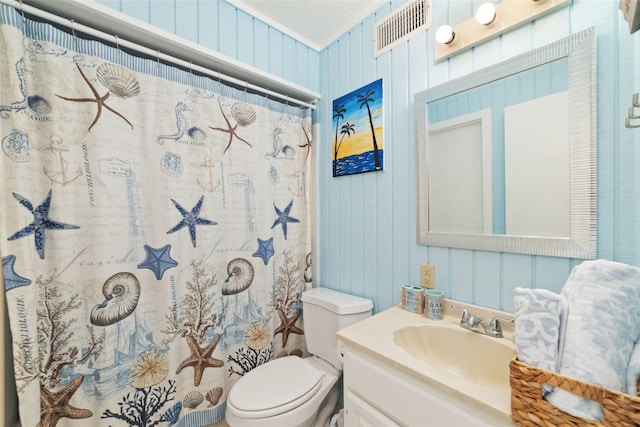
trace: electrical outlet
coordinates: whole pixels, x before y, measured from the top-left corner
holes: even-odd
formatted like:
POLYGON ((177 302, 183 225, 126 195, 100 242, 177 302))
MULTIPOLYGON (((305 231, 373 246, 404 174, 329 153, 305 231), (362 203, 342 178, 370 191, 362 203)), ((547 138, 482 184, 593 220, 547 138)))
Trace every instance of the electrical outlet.
POLYGON ((435 266, 428 264, 421 264, 420 277, 420 286, 424 288, 433 289, 435 288, 435 266))

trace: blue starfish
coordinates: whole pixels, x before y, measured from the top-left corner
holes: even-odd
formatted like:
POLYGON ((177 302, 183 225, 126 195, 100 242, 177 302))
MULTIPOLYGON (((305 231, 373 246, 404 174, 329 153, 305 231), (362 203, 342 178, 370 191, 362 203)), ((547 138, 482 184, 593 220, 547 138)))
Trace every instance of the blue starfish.
POLYGON ((138 264, 138 269, 146 268, 153 271, 157 280, 161 280, 165 271, 170 268, 176 267, 178 264, 170 255, 171 246, 170 244, 158 249, 153 248, 145 244, 144 248, 146 252, 146 257, 144 261, 138 264))
POLYGON ((19 276, 14 269, 14 265, 17 258, 13 255, 9 255, 2 258, 2 271, 4 278, 5 287, 6 291, 19 287, 30 285, 32 281, 26 278, 19 276))
POLYGON ((270 259, 274 254, 273 241, 273 237, 269 238, 271 239, 265 240, 257 239, 258 247, 257 251, 251 255, 254 257, 261 257, 265 265, 267 265, 270 259))
POLYGON ((30 201, 14 192, 13 197, 17 200, 34 215, 34 219, 32 223, 12 235, 8 240, 13 240, 34 234, 36 248, 39 255, 40 259, 44 259, 44 250, 45 230, 48 229, 54 230, 75 229, 81 228, 79 226, 61 223, 50 220, 48 217, 52 194, 52 190, 50 190, 46 198, 38 207, 34 209, 30 201))
POLYGON ((186 211, 179 203, 172 199, 171 200, 183 217, 183 219, 174 227, 166 233, 169 234, 179 230, 186 226, 188 227, 192 243, 194 248, 196 247, 196 225, 216 225, 217 223, 213 221, 201 218, 199 218, 199 213, 203 202, 204 196, 202 196, 190 212, 186 211))
POLYGON ((287 207, 281 212, 274 203, 274 207, 276 212, 278 216, 271 228, 272 230, 276 225, 281 224, 283 230, 285 241, 287 238, 287 223, 291 222, 292 223, 299 223, 300 221, 298 219, 288 216, 292 206, 293 200, 291 200, 287 207))

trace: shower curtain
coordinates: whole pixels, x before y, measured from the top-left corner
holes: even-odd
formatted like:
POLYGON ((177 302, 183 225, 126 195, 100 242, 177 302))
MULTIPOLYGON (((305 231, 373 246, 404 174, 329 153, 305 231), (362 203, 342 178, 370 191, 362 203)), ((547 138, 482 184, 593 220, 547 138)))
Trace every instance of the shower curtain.
POLYGON ((28 18, 9 6, 0 6, 0 255, 10 323, 19 411, 23 426, 206 426, 224 417, 226 396, 235 382, 247 372, 274 357, 305 354, 300 294, 311 285, 309 167, 311 142, 311 111, 269 99, 197 74, 161 63, 155 58, 143 58, 120 49, 28 18))

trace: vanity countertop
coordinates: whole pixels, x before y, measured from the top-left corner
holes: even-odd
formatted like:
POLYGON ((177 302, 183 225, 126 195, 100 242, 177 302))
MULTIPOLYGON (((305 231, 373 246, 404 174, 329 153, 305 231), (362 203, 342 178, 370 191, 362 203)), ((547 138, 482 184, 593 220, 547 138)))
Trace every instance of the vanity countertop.
MULTIPOLYGON (((480 334, 462 329, 459 325, 461 312, 452 310, 451 304, 467 307, 473 314, 489 320, 494 316, 513 318, 512 314, 448 300, 445 300, 445 316, 443 320, 431 320, 423 315, 404 310, 399 306, 393 307, 339 331, 337 335, 339 341, 390 367, 397 369, 428 385, 437 387, 443 392, 461 399, 506 421, 510 419, 510 389, 508 384, 504 387, 492 387, 476 383, 450 370, 439 369, 428 362, 415 357, 396 343, 393 333, 406 327, 417 326, 437 326, 441 328, 452 328, 459 335, 458 329, 470 335, 469 339, 480 339, 472 336, 480 334)), ((480 337, 489 340, 501 340, 500 344, 509 346, 514 349, 512 340, 513 324, 503 323, 504 338, 480 337)), ((491 360, 483 360, 483 355, 474 352, 473 357, 477 358, 478 367, 495 362, 491 360)))

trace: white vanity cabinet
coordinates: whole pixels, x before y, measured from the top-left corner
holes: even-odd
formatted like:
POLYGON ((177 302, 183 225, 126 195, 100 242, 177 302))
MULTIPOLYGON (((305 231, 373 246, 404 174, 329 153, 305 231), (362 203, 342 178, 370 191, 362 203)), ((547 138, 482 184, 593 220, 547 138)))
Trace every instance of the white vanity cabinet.
POLYGON ((384 427, 397 426, 420 427, 486 427, 513 426, 509 417, 488 408, 436 383, 431 383, 413 377, 394 366, 346 344, 344 348, 344 391, 345 427, 384 427))

